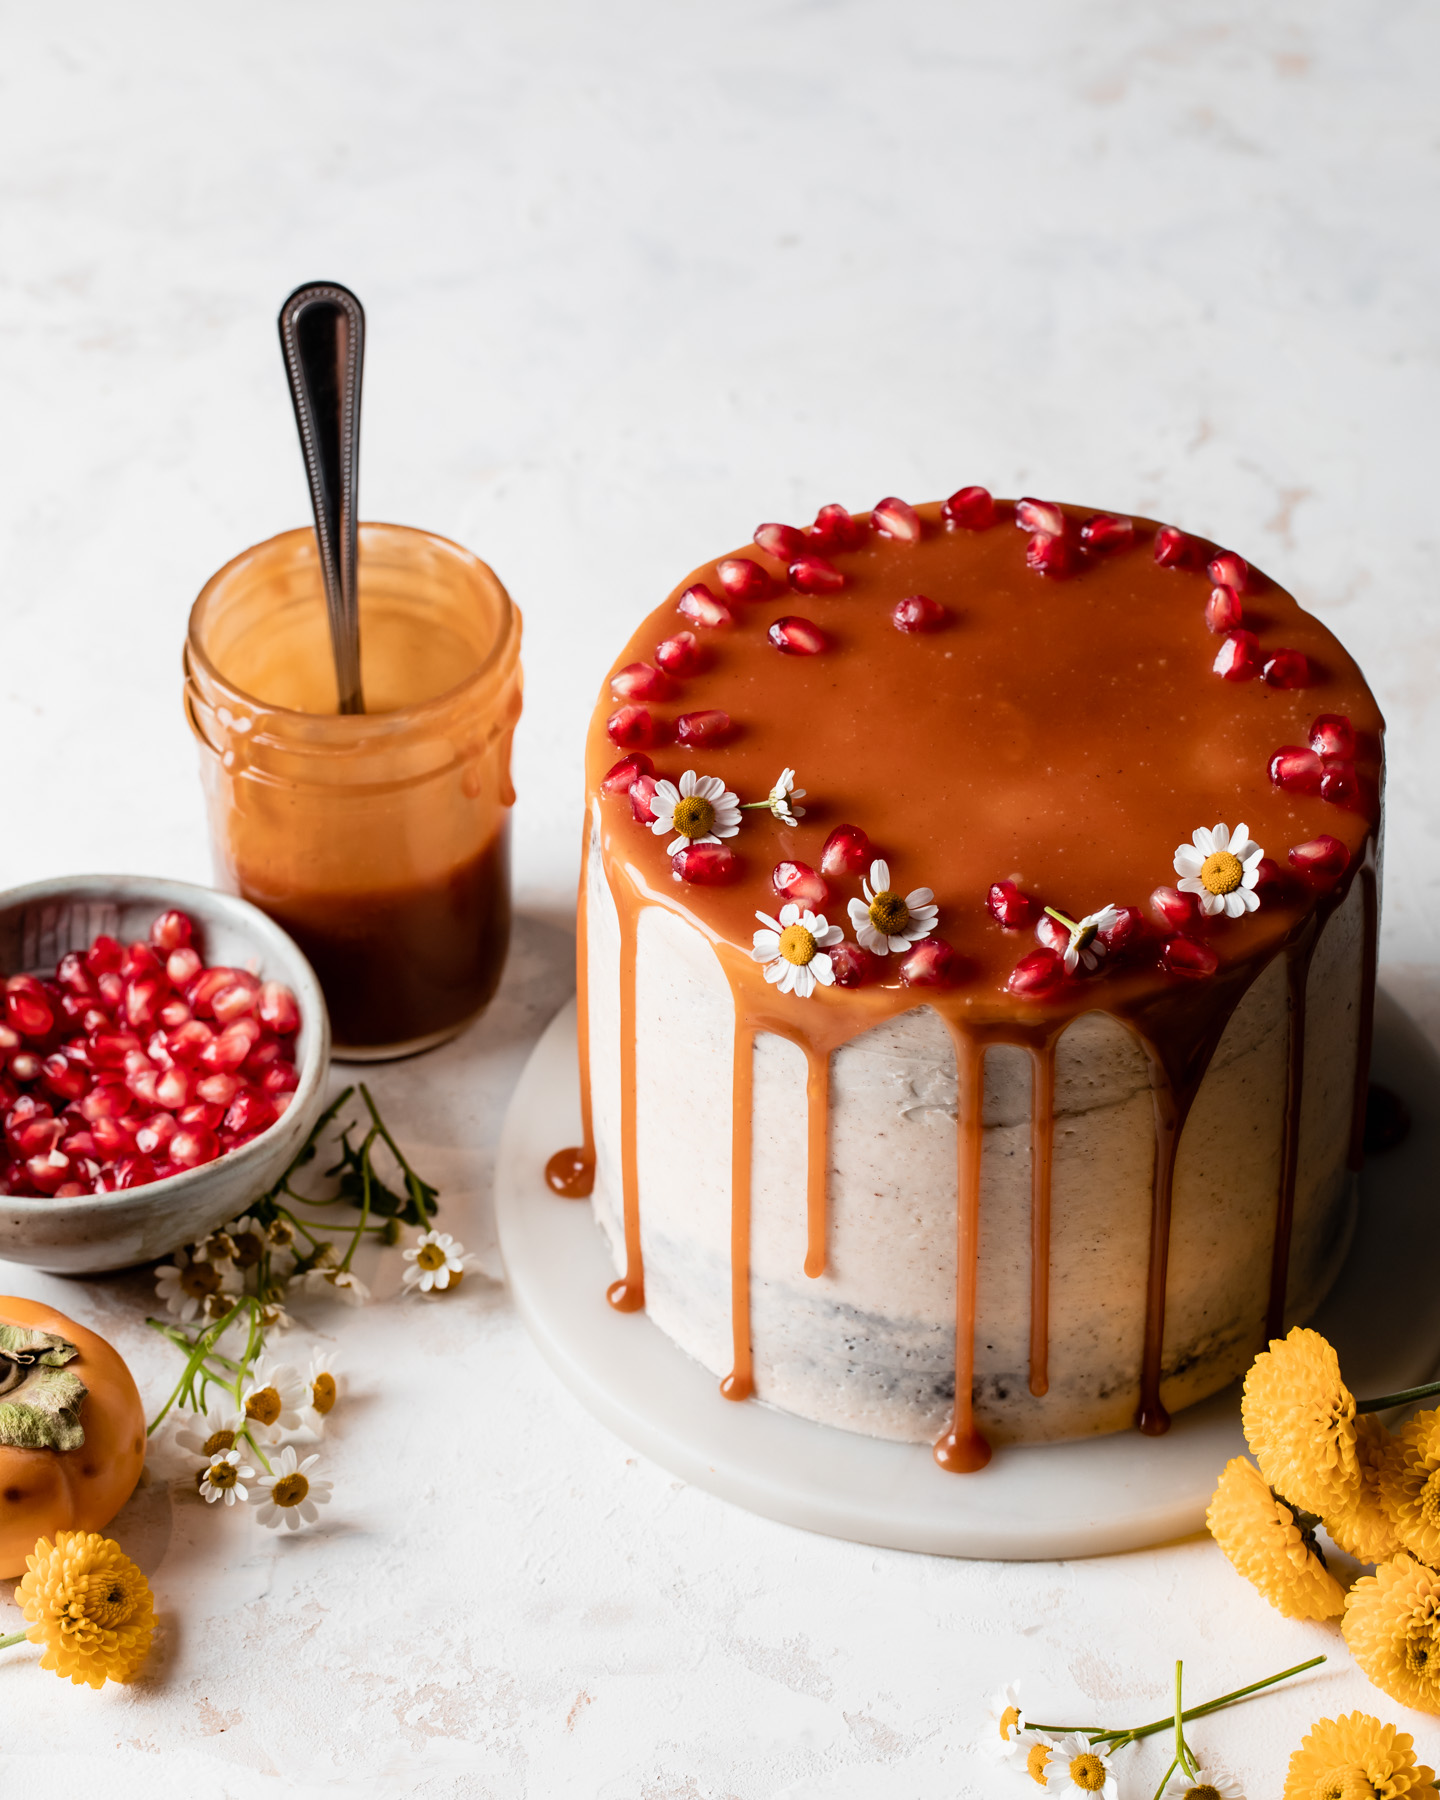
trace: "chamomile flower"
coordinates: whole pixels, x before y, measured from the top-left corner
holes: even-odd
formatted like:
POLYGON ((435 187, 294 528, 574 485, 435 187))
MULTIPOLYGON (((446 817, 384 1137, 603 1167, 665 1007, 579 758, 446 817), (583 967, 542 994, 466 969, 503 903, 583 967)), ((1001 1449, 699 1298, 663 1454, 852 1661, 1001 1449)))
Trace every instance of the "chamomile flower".
POLYGON ((1247 1800, 1239 1782, 1217 1764, 1197 1761, 1194 1779, 1177 1768, 1162 1791, 1161 1800, 1247 1800))
POLYGON ((306 1272, 299 1282, 301 1293, 340 1300, 354 1307, 366 1304, 370 1298, 370 1289, 354 1272, 337 1267, 315 1267, 306 1272))
POLYGON ((300 1409, 305 1403, 305 1390, 297 1371, 292 1365, 272 1363, 268 1359, 255 1367, 250 1384, 243 1397, 244 1414, 249 1430, 260 1441, 270 1443, 278 1442, 282 1434, 301 1427, 300 1409))
POLYGON ((903 896, 890 889, 890 873, 887 861, 877 859, 871 863, 868 880, 862 883, 865 900, 853 899, 848 903, 848 914, 859 944, 874 954, 902 953, 933 931, 938 914, 931 888, 918 888, 903 896))
POLYGON ((309 1395, 309 1409, 322 1419, 332 1411, 340 1395, 342 1376, 335 1358, 327 1353, 317 1352, 312 1354, 306 1377, 309 1395))
POLYGON ((1263 850, 1249 838, 1245 823, 1238 824, 1233 833, 1221 822, 1211 829, 1197 828, 1190 843, 1178 846, 1173 856, 1180 891, 1196 894, 1202 912, 1211 917, 1224 913, 1233 919, 1258 909, 1260 901, 1255 891, 1263 850))
POLYGON ((241 1290, 241 1277, 232 1262, 194 1259, 182 1248, 174 1252, 174 1263, 162 1264, 155 1271, 157 1296, 171 1316, 182 1322, 193 1321, 213 1296, 238 1294, 241 1290))
POLYGON ((176 1431, 175 1442, 181 1448, 208 1462, 234 1448, 246 1423, 243 1410, 231 1406, 209 1408, 204 1414, 192 1413, 183 1427, 176 1431))
POLYGON ((296 1531, 303 1524, 314 1524, 318 1518, 318 1507, 330 1501, 333 1484, 316 1476, 312 1471, 319 1460, 318 1452, 298 1461, 294 1447, 286 1446, 274 1459, 271 1472, 257 1482, 257 1520, 270 1529, 284 1527, 296 1531))
POLYGON ((405 1290, 422 1292, 443 1291, 460 1283, 467 1258, 463 1246, 450 1235, 432 1229, 418 1235, 415 1245, 401 1253, 408 1266, 403 1273, 402 1281, 405 1290))
POLYGON ((842 928, 829 925, 826 918, 791 903, 782 908, 777 919, 758 911, 754 914, 764 927, 753 934, 752 958, 763 965, 766 982, 776 985, 779 991, 808 999, 817 985, 833 985, 833 965, 827 951, 843 941, 842 928))
POLYGON ((1109 953, 1102 934, 1113 928, 1120 916, 1119 909, 1111 903, 1075 922, 1052 907, 1045 907, 1046 914, 1058 923, 1069 936, 1062 951, 1066 973, 1074 973, 1078 966, 1089 972, 1097 968, 1100 960, 1109 953))
POLYGON ((805 815, 806 809, 795 803, 805 796, 807 790, 794 787, 795 771, 785 767, 770 792, 766 804, 774 817, 785 825, 793 827, 798 825, 798 820, 805 815))
POLYGON ((1057 1738, 1051 1747, 1052 1753, 1045 1763, 1045 1781, 1047 1790, 1072 1794, 1077 1791, 1088 1794, 1099 1794, 1106 1800, 1113 1800, 1117 1793, 1116 1779, 1108 1754, 1080 1734, 1072 1733, 1057 1738))
POLYGON ((986 1747, 993 1756, 1002 1759, 1012 1759, 1019 1748, 1026 1729, 1025 1717, 1015 1683, 1010 1683, 998 1691, 991 1699, 990 1713, 993 1729, 985 1740, 986 1747))
POLYGON ((678 786, 667 780, 658 781, 651 805, 653 823, 650 828, 656 835, 677 834, 667 848, 667 854, 673 855, 691 845, 714 843, 737 834, 741 821, 741 810, 737 795, 729 791, 718 777, 697 775, 692 769, 682 773, 678 786))
POLYGON ((248 1500, 248 1490, 244 1483, 255 1476, 255 1469, 242 1461, 240 1449, 230 1449, 216 1456, 202 1472, 199 1481, 199 1491, 209 1504, 221 1501, 228 1506, 248 1500))

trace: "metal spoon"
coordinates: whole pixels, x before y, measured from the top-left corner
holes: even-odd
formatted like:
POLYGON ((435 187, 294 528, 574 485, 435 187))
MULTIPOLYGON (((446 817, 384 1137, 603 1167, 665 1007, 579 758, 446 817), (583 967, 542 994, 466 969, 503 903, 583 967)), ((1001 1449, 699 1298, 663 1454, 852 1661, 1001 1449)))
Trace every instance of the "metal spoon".
POLYGON ((277 322, 311 495, 329 621, 341 713, 364 713, 359 649, 357 505, 360 398, 364 347, 364 310, 355 295, 337 283, 320 282, 303 284, 287 297, 277 322))

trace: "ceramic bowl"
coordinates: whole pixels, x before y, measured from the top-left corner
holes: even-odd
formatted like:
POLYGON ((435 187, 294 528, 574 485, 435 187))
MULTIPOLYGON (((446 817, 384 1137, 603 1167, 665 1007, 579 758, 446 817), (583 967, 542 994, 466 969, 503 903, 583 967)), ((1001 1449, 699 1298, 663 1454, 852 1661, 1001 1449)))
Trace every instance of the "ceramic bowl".
POLYGON ((239 967, 289 986, 302 1014, 295 1061, 300 1083, 283 1117, 254 1140, 208 1164, 123 1192, 65 1198, 0 1197, 0 1258, 69 1276, 124 1268, 166 1255, 237 1215, 276 1182, 298 1151, 323 1108, 330 1049, 329 1021, 319 983, 301 951, 285 932, 245 900, 190 884, 148 877, 80 876, 0 891, 0 974, 30 973, 50 975, 65 952, 85 949, 103 932, 125 943, 146 938, 153 919, 168 908, 183 910, 197 927, 197 946, 208 963, 239 967))

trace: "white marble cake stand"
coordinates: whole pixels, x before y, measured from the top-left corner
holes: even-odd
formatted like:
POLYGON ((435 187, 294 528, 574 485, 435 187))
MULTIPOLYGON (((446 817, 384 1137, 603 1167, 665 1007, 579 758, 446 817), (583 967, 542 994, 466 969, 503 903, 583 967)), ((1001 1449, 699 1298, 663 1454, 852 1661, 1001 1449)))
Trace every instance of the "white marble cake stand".
MULTIPOLYGON (((502 1251, 517 1306, 545 1359, 585 1405, 624 1440, 682 1478, 761 1515, 817 1532, 886 1547, 981 1559, 1050 1559, 1123 1551, 1199 1531, 1220 1467, 1242 1449, 1237 1387, 1177 1415, 1169 1435, 1155 1440, 1133 1432, 1055 1445, 999 1449, 986 1470, 962 1477, 939 1470, 927 1446, 900 1445, 805 1421, 754 1402, 736 1404, 721 1398, 715 1377, 671 1343, 643 1314, 619 1315, 604 1298, 614 1272, 589 1204, 556 1198, 542 1179, 549 1154, 580 1139, 574 1000, 552 1022, 529 1059, 506 1116, 497 1165, 496 1212, 502 1251)), ((1337 1344, 1347 1378, 1358 1394, 1394 1391, 1430 1378, 1440 1359, 1440 1311, 1429 1303, 1440 1264, 1440 1217, 1427 1176, 1440 1145, 1440 1061, 1405 1015, 1382 994, 1377 1012, 1375 1075, 1410 1101, 1416 1123, 1404 1147, 1372 1161, 1362 1180, 1360 1229, 1337 1288, 1314 1324, 1337 1344)))

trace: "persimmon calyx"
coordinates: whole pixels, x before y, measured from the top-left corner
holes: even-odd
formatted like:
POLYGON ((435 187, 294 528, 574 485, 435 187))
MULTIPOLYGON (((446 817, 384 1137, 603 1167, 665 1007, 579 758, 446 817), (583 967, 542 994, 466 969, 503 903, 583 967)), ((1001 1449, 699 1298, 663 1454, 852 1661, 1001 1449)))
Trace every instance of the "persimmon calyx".
POLYGON ((77 1450, 86 1439, 79 1415, 88 1390, 77 1374, 64 1366, 79 1354, 77 1347, 60 1336, 27 1327, 0 1323, 0 1445, 26 1449, 77 1450))

